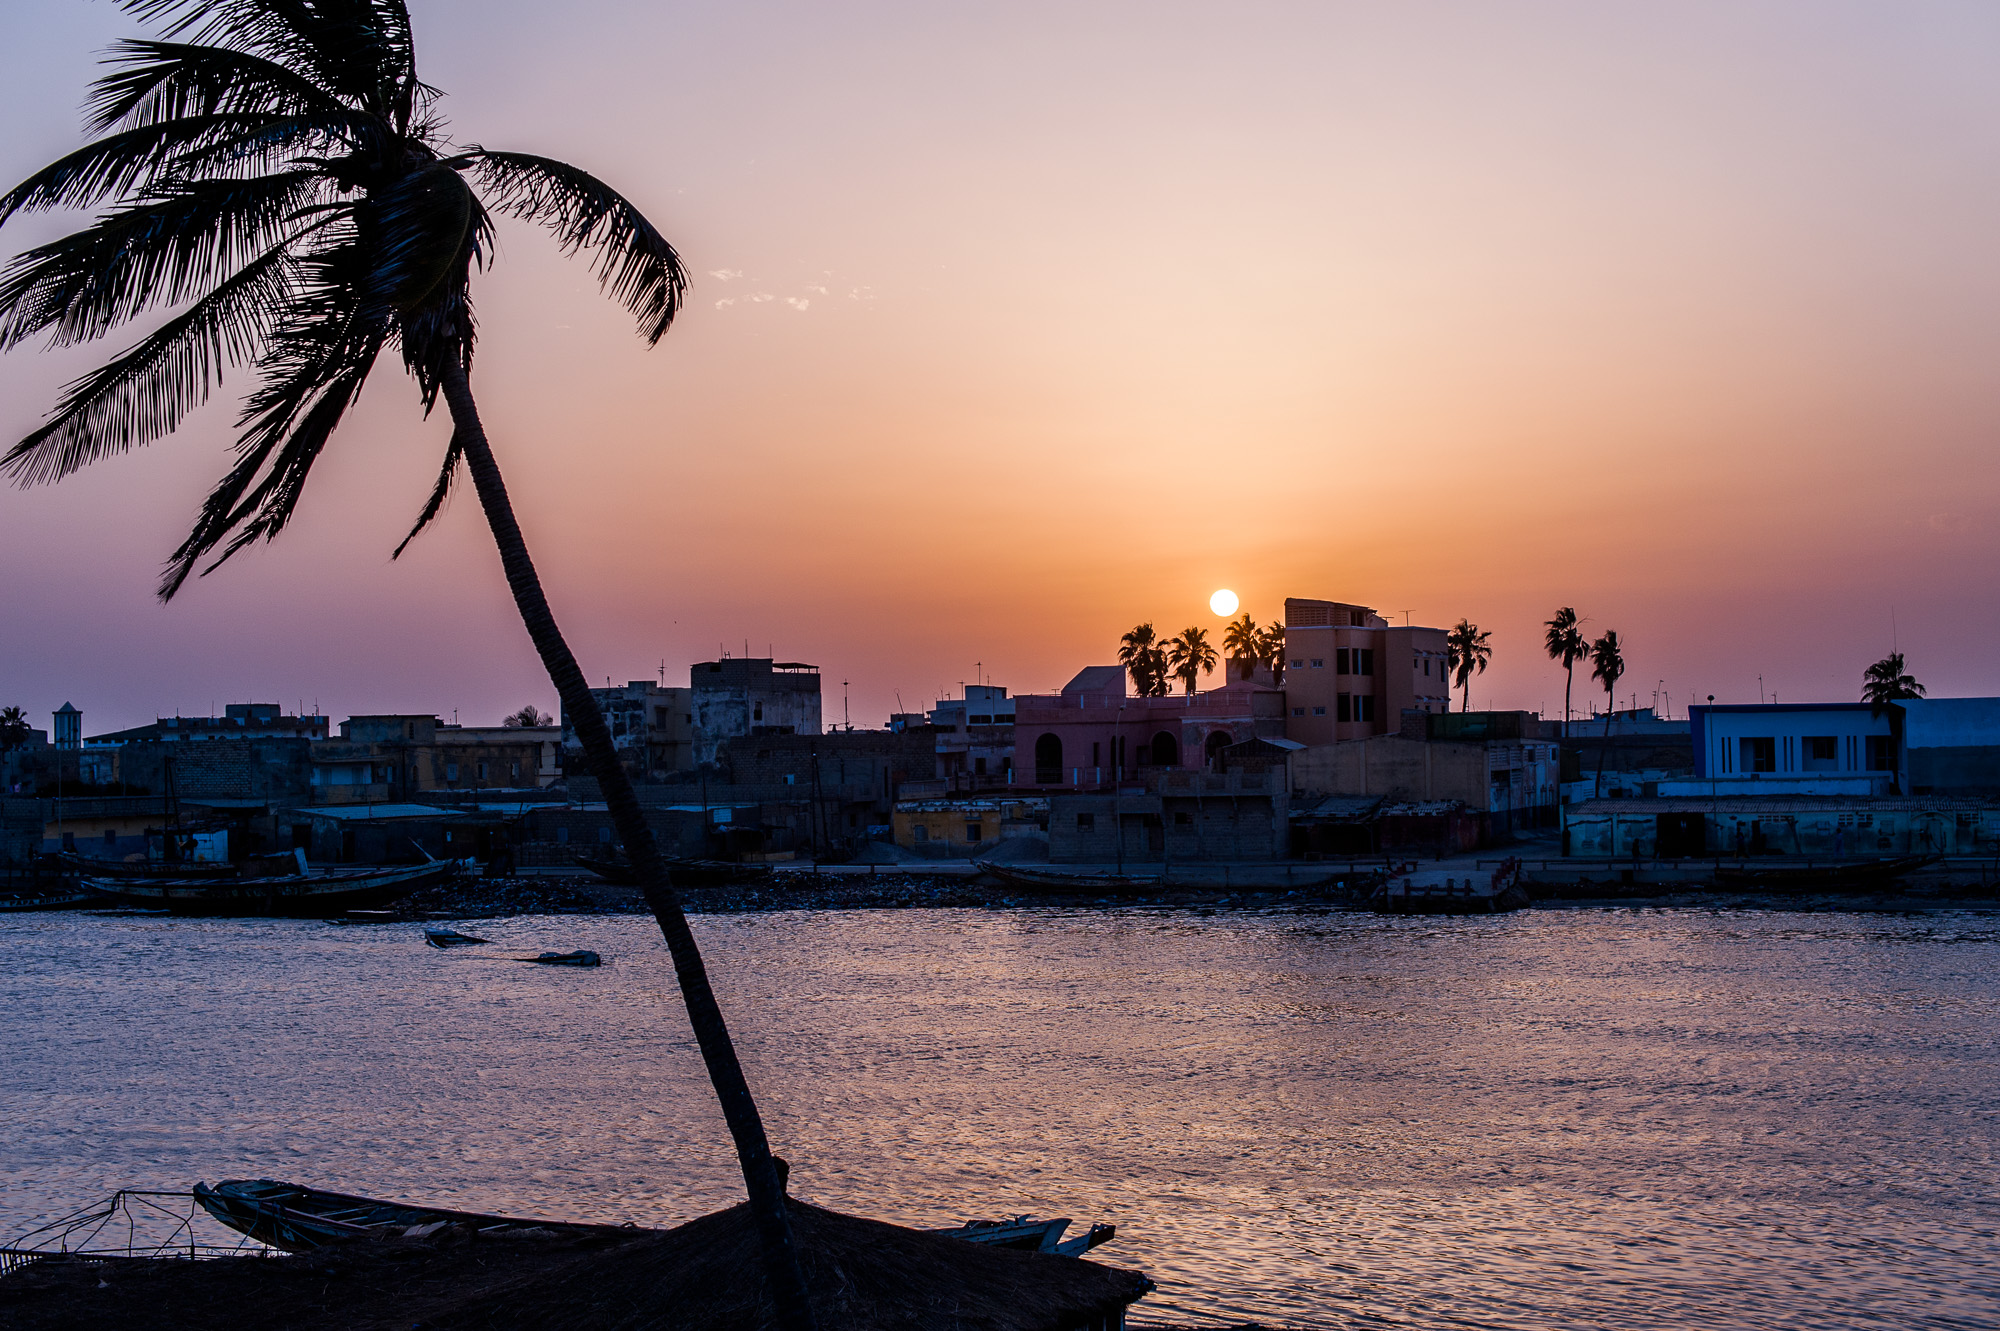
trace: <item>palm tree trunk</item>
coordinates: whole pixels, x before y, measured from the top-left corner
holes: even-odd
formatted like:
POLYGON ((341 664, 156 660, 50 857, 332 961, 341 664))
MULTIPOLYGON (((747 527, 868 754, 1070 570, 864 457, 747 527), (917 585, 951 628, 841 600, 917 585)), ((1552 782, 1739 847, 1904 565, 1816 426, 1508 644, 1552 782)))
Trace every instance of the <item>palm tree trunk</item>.
POLYGON ((1600 748, 1600 762, 1595 785, 1595 795, 1599 798, 1603 798, 1603 778, 1607 759, 1612 718, 1615 707, 1615 698, 1613 692, 1613 684, 1607 682, 1607 712, 1605 716, 1605 726, 1600 748))
POLYGON ((1570 722, 1571 712, 1571 696, 1573 681, 1573 663, 1566 664, 1565 705, 1565 716, 1562 729, 1562 736, 1565 740, 1568 738, 1567 727, 1570 722))
POLYGON ((695 941, 586 679, 552 616, 481 423, 465 371, 454 363, 443 375, 443 392, 517 607, 581 744, 590 770, 597 779, 614 824, 669 948, 690 1022, 735 1145, 762 1242, 779 1324, 791 1331, 812 1331, 814 1322, 786 1211, 784 1186, 695 941))

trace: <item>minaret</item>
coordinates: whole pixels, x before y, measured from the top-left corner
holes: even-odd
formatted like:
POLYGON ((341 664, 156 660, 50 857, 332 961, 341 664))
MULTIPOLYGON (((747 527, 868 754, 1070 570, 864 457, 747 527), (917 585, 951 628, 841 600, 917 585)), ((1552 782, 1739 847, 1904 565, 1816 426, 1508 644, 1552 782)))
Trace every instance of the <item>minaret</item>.
POLYGON ((82 712, 67 702, 53 714, 51 735, 53 747, 59 750, 76 750, 81 748, 82 712))

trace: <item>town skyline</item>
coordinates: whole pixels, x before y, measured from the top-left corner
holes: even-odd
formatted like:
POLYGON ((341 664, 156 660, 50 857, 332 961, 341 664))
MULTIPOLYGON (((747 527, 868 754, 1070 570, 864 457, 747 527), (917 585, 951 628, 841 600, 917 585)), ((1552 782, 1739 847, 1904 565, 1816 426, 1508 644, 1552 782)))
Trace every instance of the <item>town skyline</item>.
MULTIPOLYGON (((1230 586, 1261 623, 1289 596, 1346 598, 1441 628, 1467 617, 1495 634, 1473 704, 1560 711, 1560 676, 1539 651, 1540 622, 1565 603, 1628 643, 1625 694, 1757 699, 1847 700, 1867 665, 1899 647, 1936 696, 1993 694, 1994 631, 1975 613, 1996 548, 1986 471, 2000 338, 1981 248, 1999 214, 1980 63, 1994 20, 1971 7, 1931 6, 1894 25, 1859 7, 1695 8, 1658 21, 1554 5, 1511 20, 1446 6, 1427 18, 1274 8, 1237 28, 1035 10, 1008 23, 887 8, 844 19, 782 8, 676 24, 609 2, 554 30, 519 6, 421 6, 416 17, 454 125, 601 167, 657 217, 696 275, 688 313, 654 352, 537 236, 504 229, 502 266, 474 284, 484 318, 479 383, 552 599, 592 681, 669 678, 726 645, 817 663, 860 725, 934 701, 977 670, 1016 693, 1055 689, 1079 665, 1107 663, 1132 622, 1220 627, 1205 599, 1230 586), (671 39, 685 73, 657 87, 645 52, 671 39), (590 29, 614 21, 636 32, 629 51, 603 51, 590 29)), ((470 721, 552 703, 471 503, 462 499, 396 564, 387 558, 423 499, 443 425, 415 423, 409 385, 381 377, 291 530, 159 608, 152 585, 227 446, 229 410, 214 403, 175 438, 42 490, 0 492, 10 619, 58 628, 0 644, 1 699, 38 717, 71 700, 110 729, 256 698, 345 711, 458 710, 470 721)), ((0 170, 16 178, 77 142, 76 94, 124 23, 117 11, 76 5, 36 13, 1 65, 10 127, 0 170)), ((0 360, 0 425, 23 435, 92 350, 0 360)), ((9 251, 56 233, 70 218, 19 218, 9 251)))

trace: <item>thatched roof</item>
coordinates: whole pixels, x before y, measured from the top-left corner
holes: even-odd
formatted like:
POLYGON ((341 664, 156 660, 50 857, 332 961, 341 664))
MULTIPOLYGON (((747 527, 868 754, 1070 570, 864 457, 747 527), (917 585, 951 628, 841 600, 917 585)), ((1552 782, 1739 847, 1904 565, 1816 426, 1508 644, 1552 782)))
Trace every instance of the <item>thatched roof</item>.
MULTIPOLYGON (((931 1331, 943 1325, 959 1331, 1064 1331, 1123 1308, 1152 1287, 1146 1276, 1092 1262, 995 1248, 829 1211, 792 1200, 792 1223, 820 1331, 931 1331)), ((761 1243, 746 1203, 615 1250, 586 1257, 536 1280, 530 1289, 497 1289, 427 1323, 441 1331, 632 1331, 670 1325, 677 1331, 755 1331, 774 1326, 764 1283, 761 1243)))
MULTIPOLYGON (((635 1231, 633 1236, 467 1241, 448 1232, 426 1239, 351 1243, 293 1257, 32 1265, 0 1281, 0 1331, 122 1331, 139 1324, 161 1331, 240 1331, 247 1325, 279 1325, 298 1331, 541 1331, 756 1331, 773 1325, 765 1294, 761 1247, 746 1204, 664 1231, 635 1231)), ((1067 1331, 1122 1308, 1152 1287, 1145 1276, 1083 1260, 998 1249, 815 1208, 793 1199, 791 1220, 821 1331, 1067 1331)))

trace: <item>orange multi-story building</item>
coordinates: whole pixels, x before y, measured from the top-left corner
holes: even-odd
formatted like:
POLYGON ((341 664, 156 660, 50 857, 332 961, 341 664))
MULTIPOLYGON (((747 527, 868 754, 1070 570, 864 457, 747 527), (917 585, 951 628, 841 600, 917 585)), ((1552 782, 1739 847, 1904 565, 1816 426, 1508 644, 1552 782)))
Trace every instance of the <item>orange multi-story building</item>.
POLYGON ((1392 625, 1370 607, 1325 600, 1287 598, 1285 605, 1286 668, 1282 682, 1286 701, 1285 737, 1310 746, 1400 731, 1404 710, 1448 711, 1449 685, 1445 629, 1392 625))

